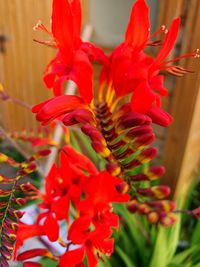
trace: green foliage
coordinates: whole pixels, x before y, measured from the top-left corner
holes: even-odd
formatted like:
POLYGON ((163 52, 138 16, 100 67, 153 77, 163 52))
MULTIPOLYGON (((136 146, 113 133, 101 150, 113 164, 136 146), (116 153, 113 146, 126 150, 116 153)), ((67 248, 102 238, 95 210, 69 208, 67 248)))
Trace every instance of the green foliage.
MULTIPOLYGON (((184 215, 178 215, 178 222, 173 226, 169 228, 165 228, 161 226, 151 225, 147 222, 145 218, 129 212, 125 206, 117 205, 115 207, 116 212, 120 215, 121 221, 121 225, 119 231, 116 235, 115 247, 115 251, 109 260, 110 266, 107 262, 103 263, 97 267, 119 267, 184 267, 200 267, 200 221, 184 215)), ((193 207, 198 202, 199 196, 198 190, 195 190, 195 184, 192 184, 192 190, 189 190, 190 193, 187 198, 186 205, 189 208, 193 207), (195 201, 193 196, 196 196, 195 201)))
POLYGON ((35 160, 39 159, 49 154, 49 150, 44 150, 32 155, 30 159, 21 163, 16 162, 14 159, 0 152, 0 163, 2 163, 14 167, 16 170, 16 174, 14 178, 9 177, 0 175, 1 188, 0 189, 0 261, 2 266, 8 266, 7 262, 12 258, 12 255, 16 238, 19 220, 24 214, 18 209, 25 205, 27 200, 34 196, 37 191, 37 189, 29 182, 24 181, 22 178, 36 171, 37 167, 35 160), (18 196, 22 193, 25 197, 21 198, 18 196))

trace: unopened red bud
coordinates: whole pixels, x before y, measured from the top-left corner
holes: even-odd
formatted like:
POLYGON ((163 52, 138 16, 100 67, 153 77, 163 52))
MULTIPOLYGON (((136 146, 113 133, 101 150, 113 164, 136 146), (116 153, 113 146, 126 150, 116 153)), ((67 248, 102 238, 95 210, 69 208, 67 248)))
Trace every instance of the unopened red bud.
POLYGON ((158 213, 153 211, 153 212, 148 213, 147 216, 147 220, 152 224, 156 224, 159 220, 159 214, 158 213))
POLYGON ((200 219, 200 207, 197 208, 191 211, 191 214, 198 219, 200 219))
POLYGON ((145 196, 154 197, 152 198, 162 199, 166 197, 170 194, 170 188, 167 186, 154 186, 150 188, 139 188, 137 191, 138 193, 143 195, 145 196))
POLYGON ((139 181, 148 181, 149 179, 147 175, 143 173, 141 173, 139 174, 130 176, 130 178, 131 180, 136 182, 139 181))
POLYGON ((141 162, 139 160, 135 159, 133 160, 128 163, 123 165, 124 168, 127 169, 132 169, 133 168, 141 165, 141 162))
POLYGON ((161 109, 157 107, 154 107, 148 110, 147 114, 152 120, 154 124, 155 123, 162 126, 166 127, 167 126, 171 123, 172 119, 172 118, 168 113, 161 109))
POLYGON ((136 145, 136 147, 145 146, 150 144, 155 140, 155 136, 153 132, 152 133, 148 133, 144 135, 140 136, 139 136, 135 139, 136 145))
POLYGON ((165 168, 162 166, 152 166, 154 167, 150 167, 148 171, 148 174, 147 174, 149 178, 149 180, 154 180, 160 178, 165 172, 165 168))
POLYGON ((134 112, 129 112, 127 113, 120 118, 119 119, 119 123, 118 127, 124 129, 130 128, 140 125, 144 124, 144 123, 146 120, 146 116, 140 113, 134 112))
POLYGON ((15 218, 18 219, 19 219, 23 216, 25 212, 22 212, 18 210, 15 210, 11 208, 9 208, 9 211, 8 209, 10 215, 15 218))
POLYGON ((108 164, 107 162, 106 168, 109 173, 113 176, 118 176, 121 172, 121 168, 115 163, 109 162, 108 164))
POLYGON ((161 218, 160 221, 160 222, 163 226, 167 227, 171 226, 177 222, 177 218, 174 214, 170 213, 168 214, 167 215, 167 216, 161 218))
POLYGON ((158 151, 155 147, 152 147, 148 148, 142 151, 138 157, 142 163, 144 163, 149 162, 147 161, 154 159, 157 155, 158 151))
POLYGON ((125 182, 123 182, 117 185, 116 186, 116 190, 120 193, 124 194, 128 192, 129 188, 129 185, 125 182))
POLYGON ((129 130, 127 134, 126 134, 129 138, 133 138, 141 136, 148 134, 151 134, 152 133, 152 129, 150 125, 143 125, 141 126, 135 127, 129 130))
POLYGON ((1 253, 4 257, 5 259, 9 261, 9 259, 10 261, 12 257, 12 253, 4 246, 2 246, 1 249, 1 253))
POLYGON ((9 178, 5 176, 0 175, 0 183, 3 184, 13 184, 14 180, 11 178, 9 178))
POLYGON ((24 206, 26 203, 27 202, 25 198, 15 198, 11 201, 13 201, 13 203, 19 206, 24 206))
POLYGON ((68 126, 71 125, 78 123, 90 123, 94 121, 93 115, 89 110, 85 109, 78 109, 74 111, 69 114, 68 114, 63 118, 62 122, 66 125, 68 126))
POLYGON ((103 157, 105 158, 109 157, 111 153, 109 149, 103 144, 97 141, 93 141, 91 145, 92 145, 93 149, 103 157))
POLYGON ((8 197, 11 193, 11 191, 9 190, 4 190, 0 189, 0 196, 3 197, 8 197))
POLYGON ((7 218, 5 220, 5 224, 6 224, 8 228, 12 229, 13 231, 17 231, 18 227, 18 223, 12 221, 11 219, 7 218))
POLYGON ((92 141, 104 142, 105 144, 105 141, 102 135, 97 128, 91 125, 87 124, 85 126, 84 124, 81 128, 82 131, 88 136, 89 136, 92 141))
POLYGON ((9 265, 6 259, 2 256, 0 258, 1 263, 1 267, 9 267, 9 265))
POLYGON ((158 210, 160 210, 166 212, 174 211, 176 208, 176 203, 174 201, 168 200, 161 200, 159 201, 148 201, 148 205, 149 205, 154 208, 158 210))
POLYGON ((137 212, 139 205, 138 201, 136 200, 132 200, 128 203, 127 207, 130 212, 133 213, 137 212))
POLYGON ((151 208, 148 204, 144 203, 140 204, 139 203, 138 212, 141 214, 149 214, 147 213, 151 212, 151 208))
POLYGON ((37 154, 39 155, 37 156, 43 157, 48 156, 51 152, 51 150, 49 149, 44 149, 46 150, 40 150, 37 154))

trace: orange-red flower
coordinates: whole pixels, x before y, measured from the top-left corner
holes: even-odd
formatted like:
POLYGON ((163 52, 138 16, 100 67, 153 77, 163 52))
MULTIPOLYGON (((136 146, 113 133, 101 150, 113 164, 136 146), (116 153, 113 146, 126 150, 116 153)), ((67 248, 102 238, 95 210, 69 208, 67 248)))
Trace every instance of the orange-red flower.
POLYGON ((48 88, 54 88, 54 95, 59 95, 62 93, 64 80, 73 80, 78 86, 79 93, 86 103, 90 103, 93 96, 93 70, 91 61, 98 60, 105 64, 107 61, 106 57, 101 49, 96 47, 92 44, 82 41, 80 37, 81 25, 81 8, 79 0, 53 0, 52 23, 52 33, 54 40, 53 44, 59 49, 52 61, 48 65, 44 76, 44 80, 48 88))

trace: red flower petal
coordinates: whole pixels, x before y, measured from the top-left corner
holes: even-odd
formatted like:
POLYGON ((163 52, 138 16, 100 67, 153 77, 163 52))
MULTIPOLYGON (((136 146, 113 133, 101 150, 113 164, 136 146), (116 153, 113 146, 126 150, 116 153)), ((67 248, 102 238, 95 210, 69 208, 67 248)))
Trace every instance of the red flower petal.
POLYGON ((80 43, 80 38, 81 18, 81 14, 80 1, 78 0, 68 1, 70 0, 55 0, 53 1, 52 24, 52 32, 55 39, 63 57, 66 64, 70 63, 72 59, 74 49, 77 48, 80 43))
POLYGON ((45 234, 48 236, 49 240, 53 242, 57 240, 59 236, 59 225, 55 217, 50 213, 46 216, 46 217, 43 227, 45 234))
POLYGON ((85 105, 83 101, 80 97, 72 95, 63 95, 48 100, 33 107, 32 110, 33 113, 37 113, 36 118, 39 121, 43 122, 43 124, 46 124, 62 115, 74 110, 78 107, 85 107, 85 105))
MULTIPOLYGON (((76 167, 80 168, 82 170, 86 171, 90 174, 92 175, 96 175, 98 172, 95 165, 85 156, 84 155, 77 152, 71 147, 67 146, 63 147, 64 153, 61 153, 61 159, 62 161, 62 157, 67 157, 67 158, 72 164, 76 164, 76 167)), ((64 159, 63 161, 64 163, 66 159, 64 159)))
POLYGON ((86 53, 80 50, 77 50, 74 55, 74 60, 71 72, 69 74, 67 78, 72 80, 77 84, 80 95, 84 100, 85 102, 90 103, 93 97, 93 69, 91 64, 86 53))
POLYGON ((82 216, 74 221, 71 226, 69 230, 68 237, 68 239, 72 241, 75 244, 84 244, 84 242, 88 239, 89 231, 89 227, 91 223, 91 218, 88 216, 82 216))
POLYGON ((40 248, 37 249, 34 249, 28 250, 24 252, 19 255, 18 255, 17 259, 18 261, 22 261, 32 258, 40 256, 46 257, 45 256, 53 255, 46 249, 40 248))
POLYGON ((150 26, 148 12, 149 14, 149 10, 144 0, 137 0, 132 9, 130 20, 126 31, 126 35, 125 42, 129 45, 131 45, 135 50, 135 48, 142 49, 147 41, 149 36, 149 30, 150 26))
POLYGON ((173 118, 165 111, 158 107, 153 107, 149 109, 146 114, 152 119, 152 122, 162 126, 166 127, 172 122, 173 118))
POLYGON ((93 247, 87 247, 86 249, 86 253, 87 257, 88 267, 96 267, 98 263, 98 261, 94 253, 94 251, 93 247))
POLYGON ((155 60, 155 61, 150 68, 151 70, 155 68, 155 67, 159 67, 160 63, 161 65, 162 63, 168 55, 174 46, 175 41, 176 41, 180 25, 180 18, 178 18, 174 20, 173 21, 166 36, 162 46, 155 60))
POLYGON ((74 250, 68 251, 63 255, 60 257, 59 266, 62 267, 73 267, 79 264, 83 261, 84 255, 84 247, 80 247, 80 248, 74 250))
POLYGON ((131 103, 131 107, 133 111, 141 113, 146 113, 150 108, 155 101, 156 97, 156 94, 152 92, 151 88, 150 87, 147 83, 143 82, 138 86, 132 96, 131 103))
POLYGON ((24 241, 29 238, 36 236, 40 236, 44 234, 43 227, 39 225, 35 224, 33 225, 29 225, 21 223, 20 222, 19 227, 17 233, 17 241, 15 247, 15 252, 20 248, 18 247, 22 246, 24 241))
POLYGON ((56 216, 56 217, 58 220, 62 220, 68 218, 69 204, 69 196, 67 195, 65 196, 53 201, 52 206, 52 211, 55 212, 56 216))

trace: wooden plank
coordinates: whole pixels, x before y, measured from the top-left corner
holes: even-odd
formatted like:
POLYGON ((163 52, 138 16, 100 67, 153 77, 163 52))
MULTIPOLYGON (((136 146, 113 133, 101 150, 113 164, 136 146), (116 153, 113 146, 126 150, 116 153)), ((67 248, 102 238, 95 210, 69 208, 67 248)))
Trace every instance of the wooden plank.
MULTIPOLYGON (((42 75, 45 67, 54 53, 51 49, 33 42, 33 38, 43 39, 48 39, 49 37, 41 32, 34 32, 33 27, 40 18, 46 26, 50 27, 51 0, 45 0, 41 1, 33 0, 13 0, 11 1, 0 1, 0 8, 1 12, 0 27, 1 31, 9 37, 9 41, 6 46, 6 51, 3 55, 3 72, 4 80, 3 78, 4 85, 9 94, 13 96, 28 102, 31 105, 38 103, 48 98, 49 93, 47 89, 45 89, 42 79, 42 75)), ((34 116, 29 112, 20 107, 17 107, 11 103, 5 103, 5 127, 10 130, 21 129, 34 126, 36 124, 34 116)))
MULTIPOLYGON (((200 66, 200 61, 189 58, 181 62, 181 65, 189 69, 196 70, 195 74, 186 75, 185 77, 178 80, 174 93, 173 106, 171 112, 174 118, 174 122, 169 129, 165 146, 164 159, 164 164, 167 168, 167 172, 163 180, 175 190, 177 184, 182 185, 188 177, 188 175, 194 167, 196 163, 195 157, 198 157, 195 152, 191 158, 188 153, 192 153, 188 150, 187 146, 190 142, 193 117, 198 110, 198 105, 197 98, 199 87, 199 75, 198 70, 200 66), (185 159, 190 159, 190 161, 186 163, 185 159)), ((191 1, 186 1, 187 5, 184 9, 186 17, 185 26, 185 31, 183 28, 183 36, 181 54, 183 54, 194 50, 199 46, 200 40, 199 36, 200 18, 197 13, 200 12, 200 4, 198 0, 191 1)))

